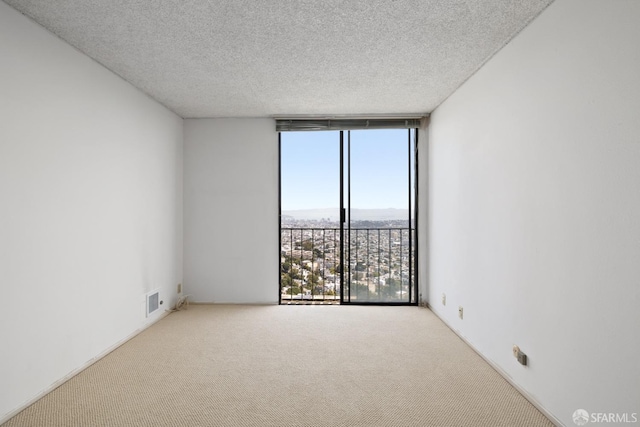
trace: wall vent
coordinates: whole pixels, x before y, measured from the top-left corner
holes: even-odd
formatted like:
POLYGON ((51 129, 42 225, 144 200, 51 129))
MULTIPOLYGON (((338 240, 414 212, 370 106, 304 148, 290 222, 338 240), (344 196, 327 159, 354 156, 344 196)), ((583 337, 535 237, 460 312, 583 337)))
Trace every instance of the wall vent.
POLYGON ((154 313, 159 310, 160 306, 159 290, 155 290, 148 293, 146 300, 147 301, 146 306, 147 310, 146 311, 146 316, 148 317, 154 313))

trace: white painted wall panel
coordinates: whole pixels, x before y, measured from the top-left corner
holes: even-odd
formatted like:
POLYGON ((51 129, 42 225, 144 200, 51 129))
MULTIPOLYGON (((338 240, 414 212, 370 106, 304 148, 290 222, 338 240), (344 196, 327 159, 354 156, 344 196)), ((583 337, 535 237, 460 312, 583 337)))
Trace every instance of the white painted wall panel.
POLYGON ((0 206, 0 421, 69 374, 148 323, 145 314, 145 292, 159 288, 166 308, 176 301, 176 286, 182 279, 182 119, 0 1, 0 206))
POLYGON ((428 168, 429 162, 429 136, 428 121, 425 120, 423 126, 418 133, 418 149, 417 164, 418 174, 417 178, 418 192, 417 209, 418 207, 418 258, 417 262, 418 266, 418 297, 422 296, 422 301, 417 302, 427 303, 429 299, 429 289, 428 285, 429 277, 429 261, 430 259, 429 250, 429 172, 428 168))
POLYGON ((595 1, 562 0, 554 3, 433 113, 430 130, 430 211, 430 301, 433 309, 565 425, 573 425, 572 414, 579 407, 591 412, 640 413, 640 370, 636 361, 640 350, 640 309, 640 190, 640 48, 640 3, 632 1, 595 1), (510 351, 514 343, 530 356, 529 367, 519 366, 510 351), (457 319, 457 306, 464 305, 464 320, 457 319), (441 293, 447 293, 447 306, 440 304, 441 293))
POLYGON ((278 137, 273 119, 185 119, 185 241, 184 252, 185 290, 194 301, 224 303, 277 303, 279 291, 278 182, 278 137))

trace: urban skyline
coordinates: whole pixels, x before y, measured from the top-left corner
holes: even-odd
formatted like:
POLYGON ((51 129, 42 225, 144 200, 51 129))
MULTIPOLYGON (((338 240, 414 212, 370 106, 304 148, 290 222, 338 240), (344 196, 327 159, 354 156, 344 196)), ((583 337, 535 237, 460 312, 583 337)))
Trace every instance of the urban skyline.
POLYGON ((370 302, 415 302, 415 295, 410 289, 415 282, 414 265, 415 228, 408 228, 406 220, 370 221, 354 221, 352 228, 344 230, 342 235, 338 222, 326 220, 298 220, 290 219, 281 226, 281 300, 339 300, 341 287, 345 285, 345 291, 351 301, 370 302), (344 236, 343 248, 345 253, 343 258, 340 253, 340 236, 344 236), (340 263, 343 259, 345 263, 343 272, 340 263))

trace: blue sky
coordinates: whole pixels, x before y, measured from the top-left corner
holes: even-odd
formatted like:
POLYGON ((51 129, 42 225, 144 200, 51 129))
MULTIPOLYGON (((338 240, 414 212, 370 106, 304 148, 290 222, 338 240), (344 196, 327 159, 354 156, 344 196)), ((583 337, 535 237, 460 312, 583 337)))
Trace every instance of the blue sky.
MULTIPOLYGON (((282 132, 281 137, 281 148, 282 210, 324 208, 337 208, 339 204, 339 131, 319 131, 317 132, 282 132)), ((408 204, 407 185, 407 130, 379 130, 351 131, 351 207, 362 209, 380 209, 393 208, 406 209, 408 204)), ((345 132, 345 149, 348 132, 345 132)))

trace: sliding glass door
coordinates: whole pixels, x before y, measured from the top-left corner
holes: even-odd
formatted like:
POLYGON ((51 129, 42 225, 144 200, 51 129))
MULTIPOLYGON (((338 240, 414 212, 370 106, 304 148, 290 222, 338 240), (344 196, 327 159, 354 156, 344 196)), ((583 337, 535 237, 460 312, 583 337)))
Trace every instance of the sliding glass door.
POLYGON ((340 132, 324 131, 326 132, 289 132, 281 134, 280 147, 280 302, 326 302, 339 303, 341 287, 341 244, 342 238, 340 201, 341 193, 341 167, 340 132))
POLYGON ((414 248, 415 242, 415 231, 413 214, 414 198, 414 165, 415 131, 403 129, 385 130, 363 130, 346 132, 345 155, 346 176, 344 182, 346 198, 345 245, 345 265, 343 303, 374 303, 407 304, 415 302, 414 248))
POLYGON ((302 132, 281 132, 280 137, 280 202, 281 208, 280 231, 280 303, 403 304, 416 303, 415 244, 415 155, 417 132, 414 128, 370 130, 302 132))

